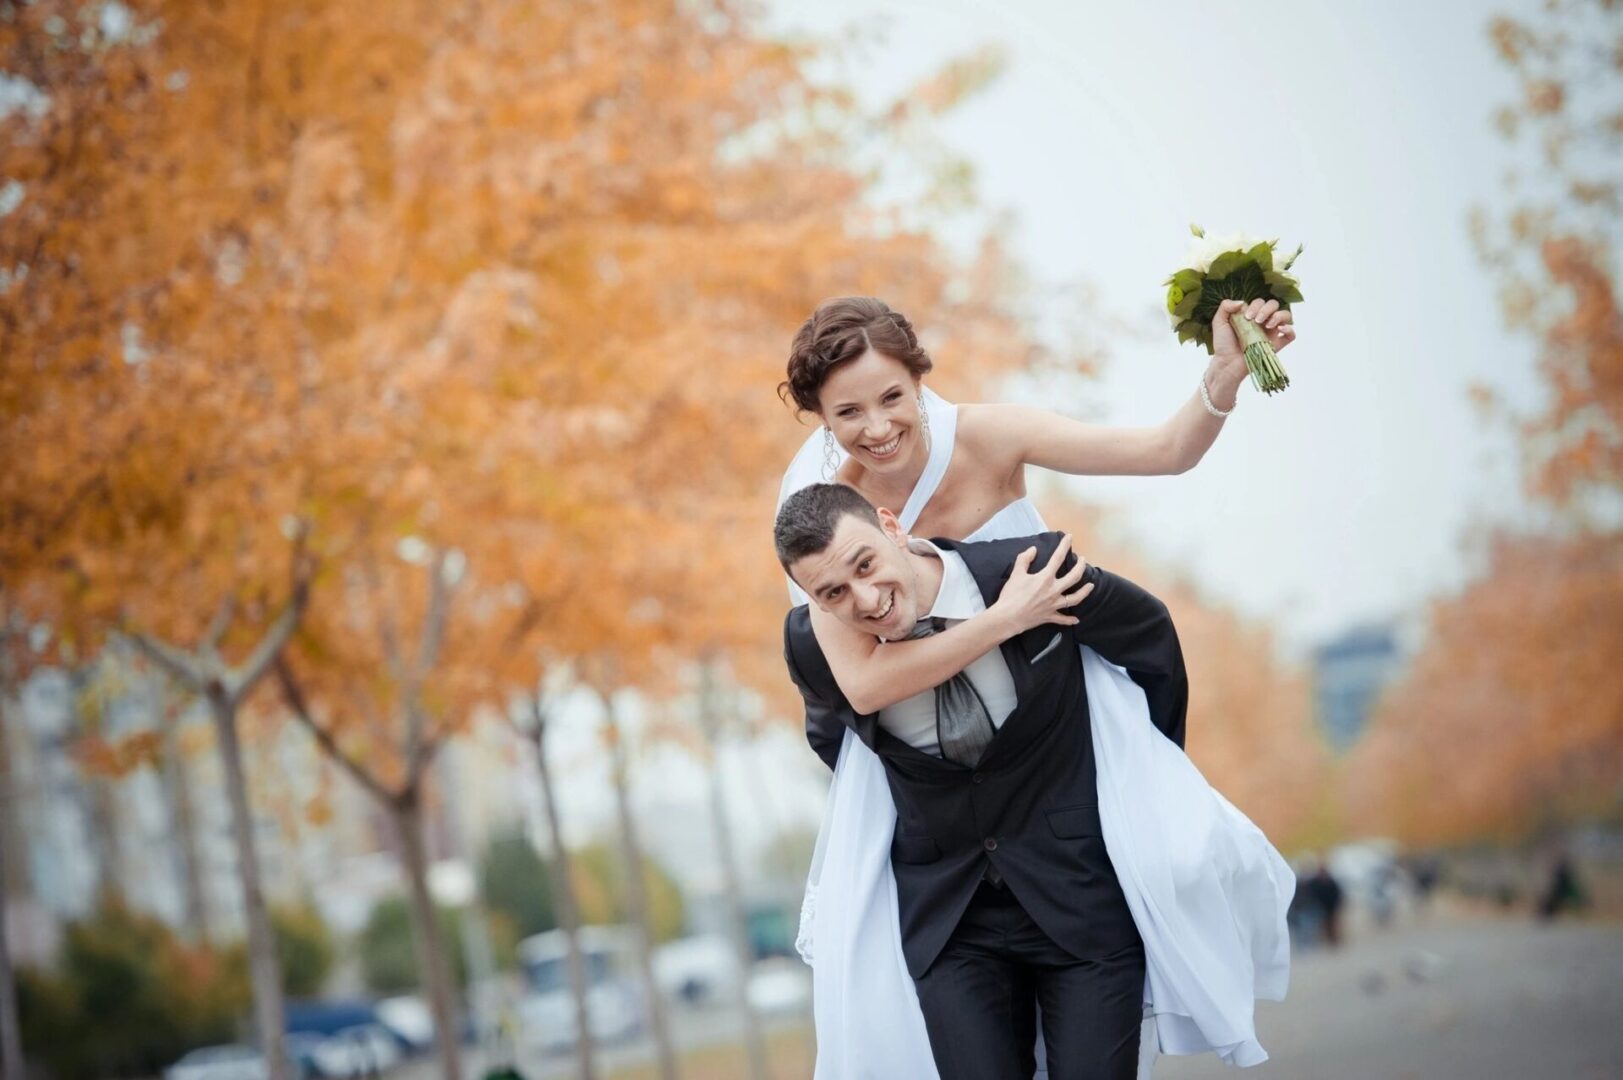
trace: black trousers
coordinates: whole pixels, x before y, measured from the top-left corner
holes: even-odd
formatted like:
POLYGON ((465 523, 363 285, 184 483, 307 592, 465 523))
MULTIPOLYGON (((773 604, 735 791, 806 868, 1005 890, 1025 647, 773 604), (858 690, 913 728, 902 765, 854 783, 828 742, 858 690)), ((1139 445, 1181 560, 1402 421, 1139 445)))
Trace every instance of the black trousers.
POLYGON ((1137 1069, 1145 964, 1141 943, 1106 957, 1077 960, 1047 937, 1008 890, 983 882, 942 952, 916 984, 934 1059, 942 1080, 1031 1080, 1035 1069, 1036 1012, 1040 1003, 1050 1080, 1134 1080, 1137 1069))

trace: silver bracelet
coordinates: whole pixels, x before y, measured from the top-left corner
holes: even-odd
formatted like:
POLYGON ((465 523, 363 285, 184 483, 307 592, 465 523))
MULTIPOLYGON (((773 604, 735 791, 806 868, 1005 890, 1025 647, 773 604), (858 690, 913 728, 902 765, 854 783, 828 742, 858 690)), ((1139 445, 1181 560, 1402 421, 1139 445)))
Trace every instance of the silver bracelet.
POLYGON ((1217 409, 1211 399, 1206 385, 1204 375, 1199 379, 1199 389, 1202 402, 1207 412, 1214 417, 1220 419, 1225 418, 1232 414, 1237 404, 1226 411, 1217 409))

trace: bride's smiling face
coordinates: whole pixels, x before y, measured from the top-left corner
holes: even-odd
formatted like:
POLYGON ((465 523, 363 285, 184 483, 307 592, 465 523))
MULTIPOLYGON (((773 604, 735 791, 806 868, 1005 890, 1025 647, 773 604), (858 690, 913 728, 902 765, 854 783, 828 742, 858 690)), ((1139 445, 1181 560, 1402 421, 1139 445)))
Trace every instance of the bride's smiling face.
POLYGON ((877 473, 902 472, 920 467, 929 450, 924 444, 919 403, 919 383, 904 364, 871 348, 860 357, 831 371, 819 393, 820 416, 844 450, 866 469, 877 473))

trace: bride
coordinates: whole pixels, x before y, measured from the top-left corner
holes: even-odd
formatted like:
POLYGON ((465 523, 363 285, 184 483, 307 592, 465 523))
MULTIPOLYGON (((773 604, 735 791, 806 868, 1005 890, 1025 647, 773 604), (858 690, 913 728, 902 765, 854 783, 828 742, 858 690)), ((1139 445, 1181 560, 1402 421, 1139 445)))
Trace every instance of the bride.
MULTIPOLYGON (((837 478, 896 516, 915 535, 980 540, 1031 535, 1048 529, 1024 490, 1026 465, 1077 475, 1179 474, 1199 462, 1232 410, 1247 368, 1228 317, 1238 311, 1262 326, 1277 351, 1295 339, 1290 313, 1274 303, 1225 301, 1214 319, 1214 356, 1194 395, 1170 420, 1154 428, 1103 428, 1039 409, 997 404, 952 405, 922 386, 932 363, 907 319, 874 297, 845 297, 824 302, 795 334, 782 394, 823 421, 786 471, 778 502, 810 483, 837 478)), ((1147 1076, 1155 1053, 1216 1052, 1232 1065, 1266 1061, 1251 1018, 1255 998, 1282 998, 1289 966, 1283 914, 1295 885, 1288 868, 1256 827, 1204 781, 1187 757, 1150 724, 1142 692, 1124 672, 1082 647, 1106 845, 1146 948, 1145 1029, 1139 1076, 1147 1076)), ((895 807, 879 757, 848 730, 841 745, 808 883, 797 944, 813 968, 818 1080, 937 1076, 914 987, 903 960, 890 855, 895 807)), ((869 714, 944 682, 998 642, 989 612, 928 638, 885 643, 845 627, 811 604, 811 623, 840 687, 856 711, 869 714)), ((807 598, 790 582, 795 604, 807 598)))

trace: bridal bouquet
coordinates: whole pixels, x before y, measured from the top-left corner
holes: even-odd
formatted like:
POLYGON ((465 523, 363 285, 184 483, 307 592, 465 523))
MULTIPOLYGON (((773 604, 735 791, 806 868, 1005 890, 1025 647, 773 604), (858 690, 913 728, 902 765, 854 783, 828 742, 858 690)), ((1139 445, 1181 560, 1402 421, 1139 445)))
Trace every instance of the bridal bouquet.
MULTIPOLYGON (((1197 240, 1186 259, 1186 265, 1168 278, 1167 309, 1180 343, 1195 339, 1213 352, 1211 323, 1222 301, 1235 299, 1247 302, 1255 299, 1276 300, 1284 310, 1303 300, 1296 279, 1288 272, 1303 249, 1301 245, 1286 260, 1275 266, 1275 241, 1260 241, 1237 234, 1208 238, 1199 225, 1190 225, 1197 240)), ((1254 386, 1269 394, 1284 390, 1290 383, 1262 329, 1239 312, 1229 316, 1243 351, 1254 386)))

